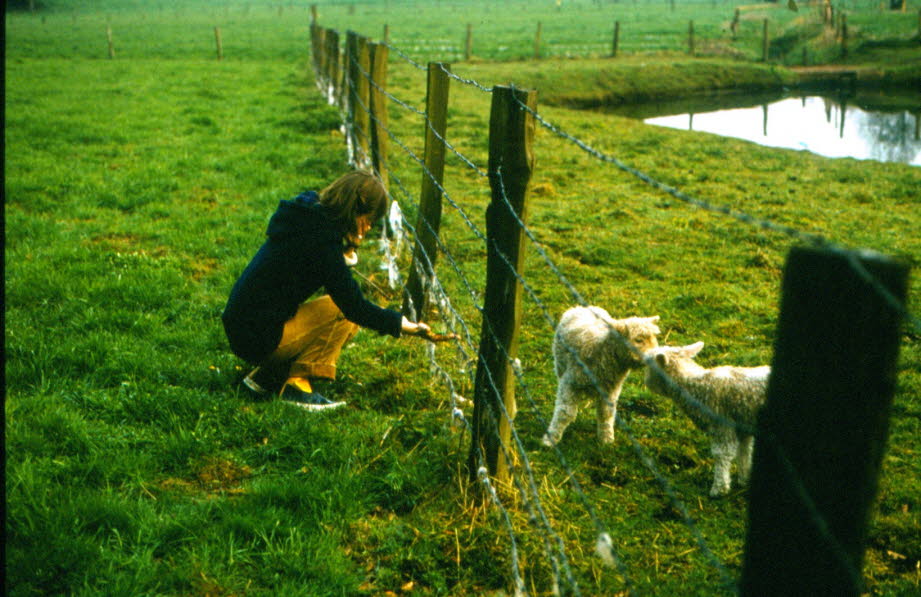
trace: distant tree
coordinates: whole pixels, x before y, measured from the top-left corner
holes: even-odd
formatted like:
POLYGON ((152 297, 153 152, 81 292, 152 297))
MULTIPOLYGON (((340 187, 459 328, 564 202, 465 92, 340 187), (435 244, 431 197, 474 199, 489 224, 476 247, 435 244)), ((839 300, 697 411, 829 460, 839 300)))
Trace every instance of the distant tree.
POLYGON ((41 0, 5 0, 5 6, 7 11, 14 10, 33 10, 41 8, 42 4, 41 0))

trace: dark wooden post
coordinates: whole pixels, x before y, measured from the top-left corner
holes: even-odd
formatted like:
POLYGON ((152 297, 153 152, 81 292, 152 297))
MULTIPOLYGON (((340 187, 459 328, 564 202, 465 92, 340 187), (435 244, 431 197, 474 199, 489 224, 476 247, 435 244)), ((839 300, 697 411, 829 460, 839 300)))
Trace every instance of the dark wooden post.
POLYGON ((612 45, 612 57, 617 57, 619 45, 620 24, 619 21, 615 21, 612 45))
POLYGON ((315 26, 318 22, 318 16, 317 7, 315 4, 311 4, 310 6, 311 24, 315 26))
POLYGON ((343 90, 345 105, 347 140, 350 151, 350 159, 353 167, 363 167, 368 165, 370 155, 369 148, 370 96, 369 91, 370 85, 367 78, 370 68, 370 60, 367 39, 352 31, 347 31, 345 61, 343 68, 345 75, 343 90))
POLYGON ((371 43, 370 47, 371 69, 371 79, 374 83, 370 88, 371 124, 371 152, 373 168, 378 174, 385 188, 389 188, 389 176, 387 152, 389 146, 388 137, 389 116, 387 106, 387 99, 383 91, 387 84, 387 69, 389 50, 385 44, 371 43))
POLYGON ((372 163, 370 150, 371 130, 371 119, 370 112, 371 108, 370 91, 371 87, 370 82, 371 65, 369 41, 366 37, 358 36, 357 43, 357 63, 354 81, 355 100, 354 113, 354 120, 356 151, 356 164, 362 167, 370 167, 372 163))
POLYGON ((336 105, 340 103, 341 88, 340 67, 341 61, 339 35, 338 31, 331 29, 326 29, 324 34, 325 46, 324 56, 327 82, 329 87, 327 92, 329 104, 336 105))
POLYGON ((733 19, 730 26, 731 31, 733 40, 736 38, 740 21, 740 9, 736 8, 735 10, 733 19))
POLYGON ((442 210, 442 194, 445 157, 445 145, 450 77, 447 72, 451 66, 443 63, 428 63, 424 163, 427 172, 423 172, 418 217, 416 225, 416 242, 405 292, 402 313, 421 321, 426 318, 428 309, 426 289, 433 275, 438 249, 436 241, 439 233, 442 210))
POLYGON ((791 251, 785 268, 779 326, 767 401, 759 416, 750 499, 748 529, 740 591, 745 597, 811 595, 858 597, 861 593, 861 573, 866 530, 888 432, 889 411, 894 391, 902 314, 859 274, 849 259, 855 259, 898 301, 905 301, 909 267, 879 256, 830 250, 797 248, 791 251))
POLYGON ((688 34, 688 52, 692 57, 695 53, 694 34, 694 27, 693 20, 689 21, 688 34))
POLYGON ((220 61, 223 59, 223 54, 221 34, 220 27, 215 26, 214 31, 215 37, 217 56, 217 60, 220 61))
POLYGON ((384 43, 389 44, 390 40, 390 29, 389 24, 384 24, 383 31, 383 39, 384 43))
POLYGON ((488 169, 492 198, 486 212, 487 242, 486 287, 484 298, 483 321, 475 380, 471 448, 467 466, 472 479, 476 478, 481 456, 489 472, 500 482, 507 482, 513 462, 508 462, 501 446, 510 446, 510 421, 516 414, 513 373, 509 361, 517 356, 519 327, 521 315, 521 284, 511 269, 521 275, 524 263, 524 233, 518 221, 527 222, 527 188, 533 170, 534 158, 532 147, 535 125, 533 114, 522 108, 521 103, 534 111, 537 101, 537 92, 496 86, 493 90, 490 120, 488 169))
POLYGON ((113 39, 111 26, 107 26, 106 32, 108 45, 108 55, 109 59, 115 59, 115 52, 113 39))
POLYGON ((342 71, 343 79, 340 98, 344 115, 346 139, 351 166, 356 166, 355 153, 355 135, 354 130, 355 108, 357 93, 357 80, 358 34, 350 30, 346 34, 346 40, 343 57, 342 71))
POLYGON ((314 23, 311 27, 312 43, 313 61, 318 87, 326 98, 329 87, 328 74, 328 57, 326 51, 326 29, 314 23))
POLYGON ((465 53, 465 60, 469 61, 472 55, 472 24, 467 24, 466 34, 465 53))

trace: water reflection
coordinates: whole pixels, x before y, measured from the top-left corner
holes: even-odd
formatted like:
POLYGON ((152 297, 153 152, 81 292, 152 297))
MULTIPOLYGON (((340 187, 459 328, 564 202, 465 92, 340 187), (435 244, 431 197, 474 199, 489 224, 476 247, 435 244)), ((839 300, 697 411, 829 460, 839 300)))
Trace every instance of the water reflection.
POLYGON ((743 107, 699 111, 701 106, 688 106, 682 113, 665 116, 642 115, 647 123, 674 128, 708 132, 752 141, 767 146, 807 150, 828 157, 850 157, 921 165, 921 97, 895 98, 884 96, 837 98, 810 96, 797 98, 776 96, 760 98, 760 103, 753 104, 750 97, 743 107))

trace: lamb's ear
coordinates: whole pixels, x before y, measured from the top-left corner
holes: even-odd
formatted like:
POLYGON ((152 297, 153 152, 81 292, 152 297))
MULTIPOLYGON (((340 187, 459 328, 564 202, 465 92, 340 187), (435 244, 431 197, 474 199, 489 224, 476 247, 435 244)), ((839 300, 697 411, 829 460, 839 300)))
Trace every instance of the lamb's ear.
POLYGON ((704 346, 704 342, 700 341, 693 344, 683 347, 682 351, 685 356, 692 358, 700 352, 704 346))
POLYGON ((655 355, 655 360, 657 364, 661 367, 665 367, 667 363, 667 354, 660 352, 655 355))
POLYGON ((654 324, 659 322, 660 318, 660 316, 656 315, 657 316, 653 316, 646 318, 649 323, 653 323, 654 324))

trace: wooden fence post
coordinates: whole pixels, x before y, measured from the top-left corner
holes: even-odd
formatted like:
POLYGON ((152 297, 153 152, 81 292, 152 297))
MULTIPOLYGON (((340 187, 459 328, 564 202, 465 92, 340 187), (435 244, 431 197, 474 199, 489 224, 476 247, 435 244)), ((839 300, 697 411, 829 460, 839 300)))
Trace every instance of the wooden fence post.
POLYGON ((215 26, 214 31, 215 37, 217 56, 217 60, 220 61, 223 59, 223 54, 221 34, 220 27, 215 26))
POLYGON ((465 51, 465 61, 469 61, 472 55, 472 24, 467 24, 466 36, 465 51))
POLYGON ((619 45, 620 25, 619 21, 615 21, 614 25, 614 29, 612 45, 612 52, 611 57, 617 57, 619 45))
POLYGON ((109 59, 115 59, 115 52, 112 31, 111 26, 107 25, 106 36, 107 34, 108 50, 108 55, 109 59))
POLYGON ((341 86, 340 70, 341 58, 339 34, 335 29, 326 29, 324 35, 325 44, 324 59, 324 64, 328 86, 327 95, 329 104, 334 105, 340 104, 341 86))
POLYGON ((311 34, 313 61, 317 85, 324 97, 327 97, 329 85, 328 76, 328 57, 326 53, 326 29, 316 24, 312 24, 310 28, 311 34))
POLYGON ((357 95, 356 86, 358 43, 358 34, 350 30, 346 34, 346 39, 343 56, 341 96, 340 97, 342 109, 344 115, 345 133, 349 163, 354 167, 356 165, 355 154, 356 153, 354 127, 355 99, 357 95))
POLYGON ((370 70, 370 58, 367 39, 352 31, 348 31, 347 36, 344 70, 343 95, 345 103, 344 110, 346 117, 346 133, 350 162, 353 167, 360 168, 368 166, 370 162, 369 142, 370 120, 369 112, 370 108, 370 85, 367 77, 370 70))
POLYGON ((442 194, 440 188, 443 184, 448 99, 450 79, 448 75, 450 65, 442 63, 428 63, 424 158, 424 165, 427 172, 423 172, 418 217, 416 225, 416 243, 405 291, 402 312, 409 317, 414 316, 415 320, 424 320, 428 310, 427 288, 433 275, 438 250, 436 241, 439 233, 442 210, 442 194))
POLYGON ((693 20, 689 21, 688 34, 688 52, 692 57, 695 53, 694 34, 694 27, 693 20))
POLYGON ((386 45, 378 43, 369 44, 371 64, 371 79, 373 83, 370 90, 371 124, 371 152, 373 168, 378 174, 385 188, 389 188, 389 174, 387 152, 389 146, 388 137, 389 116, 386 97, 383 91, 386 87, 387 81, 387 69, 389 50, 386 45))
POLYGON ((383 31, 383 39, 384 43, 389 44, 390 40, 390 29, 389 24, 384 24, 383 31))
POLYGON ((311 4, 310 6, 311 24, 314 25, 318 23, 318 15, 317 8, 316 4, 311 4))
POLYGON ((520 276, 524 265, 524 232, 518 221, 527 222, 527 188, 533 170, 534 158, 532 147, 535 125, 533 114, 522 108, 521 103, 532 110, 536 110, 537 92, 497 86, 493 89, 490 119, 488 171, 492 198, 486 212, 487 243, 486 288, 484 298, 483 321, 475 380, 471 448, 468 460, 468 472, 474 480, 481 462, 499 482, 507 482, 514 463, 509 461, 501 446, 510 447, 511 423, 516 413, 514 377, 509 360, 517 358, 521 312, 521 284, 512 269, 520 276))
MULTIPOLYGON (((893 394, 902 315, 856 271, 843 251, 799 247, 790 252, 785 270, 779 324, 767 401, 759 416, 749 508, 748 529, 741 582, 742 596, 811 595, 860 596, 865 534, 888 432, 889 411, 893 394)), ((851 254, 897 301, 904 303, 907 287, 908 267, 877 255, 851 254)))
POLYGON ((542 23, 538 22, 535 36, 534 49, 534 59, 539 60, 541 56, 541 43, 542 23))
POLYGON ((354 127, 356 147, 356 163, 359 167, 366 168, 370 167, 372 163, 370 148, 371 136, 371 119, 370 112, 371 108, 370 91, 371 87, 370 82, 371 65, 369 41, 365 36, 357 36, 357 61, 353 88, 355 92, 354 115, 354 127))
POLYGON ((763 25, 763 33, 762 56, 762 62, 767 62, 769 57, 769 47, 770 43, 769 36, 769 20, 764 18, 763 25))

